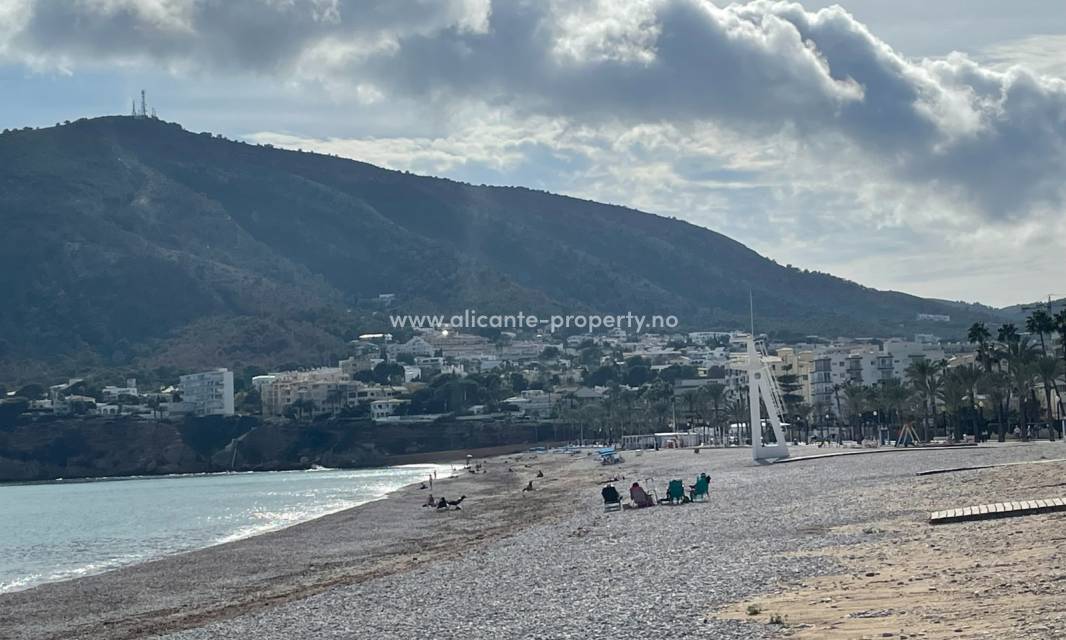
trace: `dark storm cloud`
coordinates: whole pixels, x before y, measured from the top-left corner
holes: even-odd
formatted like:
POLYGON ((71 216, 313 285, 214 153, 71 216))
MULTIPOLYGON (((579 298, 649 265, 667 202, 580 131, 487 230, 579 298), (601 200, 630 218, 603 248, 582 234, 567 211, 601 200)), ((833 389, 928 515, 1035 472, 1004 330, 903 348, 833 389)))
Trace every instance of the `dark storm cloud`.
POLYGON ((928 186, 971 205, 985 217, 1003 219, 1062 205, 1066 162, 1066 84, 1018 69, 995 73, 959 55, 935 61, 904 58, 839 7, 810 13, 797 4, 762 0, 721 8, 701 0, 657 0, 621 3, 599 2, 420 2, 413 0, 369 0, 358 2, 102 0, 24 2, 0 50, 40 63, 51 59, 72 68, 95 61, 140 60, 209 73, 249 72, 289 79, 307 75, 374 89, 385 98, 406 97, 447 105, 455 101, 503 105, 517 113, 559 116, 578 122, 677 123, 713 122, 758 135, 786 131, 817 153, 854 157, 906 183, 928 186))

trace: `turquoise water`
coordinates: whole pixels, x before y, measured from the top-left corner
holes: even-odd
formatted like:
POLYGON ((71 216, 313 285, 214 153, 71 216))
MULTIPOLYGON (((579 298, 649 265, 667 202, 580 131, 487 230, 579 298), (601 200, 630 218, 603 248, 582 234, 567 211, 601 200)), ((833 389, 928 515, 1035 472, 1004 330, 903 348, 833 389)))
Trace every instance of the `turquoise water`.
POLYGON ((201 548, 274 530, 378 499, 405 485, 424 480, 436 470, 442 479, 450 467, 437 465, 410 465, 387 468, 352 470, 323 470, 191 475, 16 485, 0 485, 0 593, 19 590, 43 583, 92 574, 178 552, 201 548))

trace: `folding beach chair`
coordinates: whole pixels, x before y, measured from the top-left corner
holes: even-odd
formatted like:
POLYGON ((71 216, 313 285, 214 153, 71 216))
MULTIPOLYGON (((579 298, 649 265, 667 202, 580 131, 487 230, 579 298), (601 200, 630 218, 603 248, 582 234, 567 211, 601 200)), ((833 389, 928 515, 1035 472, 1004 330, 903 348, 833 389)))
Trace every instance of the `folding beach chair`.
POLYGON ((684 485, 682 481, 678 479, 674 479, 669 482, 667 490, 667 497, 672 504, 683 503, 685 495, 684 485))
POLYGON ((602 490, 601 493, 604 503, 604 508, 605 512, 613 511, 622 509, 622 497, 612 485, 609 485, 602 490))
POLYGON ((696 483, 690 493, 690 497, 693 501, 700 500, 707 500, 709 497, 709 480, 705 477, 701 477, 697 479, 696 483))

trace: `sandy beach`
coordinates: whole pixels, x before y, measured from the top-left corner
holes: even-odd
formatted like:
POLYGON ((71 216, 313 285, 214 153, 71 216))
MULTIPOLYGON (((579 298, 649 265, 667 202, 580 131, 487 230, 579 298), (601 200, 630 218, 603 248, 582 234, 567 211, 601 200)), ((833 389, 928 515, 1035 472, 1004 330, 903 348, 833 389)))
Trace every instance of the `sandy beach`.
POLYGON ((1022 465, 919 477, 920 470, 1066 457, 1066 444, 1036 444, 851 456, 756 467, 746 449, 647 452, 606 468, 590 457, 532 453, 488 459, 485 473, 438 481, 432 493, 453 498, 466 495, 462 511, 438 512, 420 507, 427 493, 412 486, 376 502, 268 534, 98 575, 0 596, 0 638, 165 638, 172 640, 219 638, 637 638, 943 638, 1053 638, 1066 634, 1066 610, 1057 604, 1066 590, 1060 546, 1066 541, 1065 515, 1054 514, 932 527, 925 520, 933 510, 1020 498, 1066 496, 1065 463, 1022 465), (622 492, 635 479, 662 492, 670 477, 692 480, 701 471, 713 476, 708 502, 604 514, 597 482, 617 474, 622 492), (532 479, 534 492, 520 491, 532 479))

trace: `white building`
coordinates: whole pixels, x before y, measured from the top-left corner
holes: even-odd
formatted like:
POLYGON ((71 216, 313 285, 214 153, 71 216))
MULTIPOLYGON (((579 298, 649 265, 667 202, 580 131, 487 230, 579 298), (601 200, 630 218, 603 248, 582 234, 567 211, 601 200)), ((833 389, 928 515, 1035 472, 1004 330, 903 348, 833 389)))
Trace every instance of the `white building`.
POLYGON ((287 407, 298 400, 309 403, 306 408, 311 414, 332 413, 354 403, 355 394, 363 385, 351 379, 342 367, 323 367, 309 370, 277 372, 253 378, 252 383, 259 390, 264 415, 283 416, 287 407))
POLYGON ((433 356, 435 351, 434 346, 421 337, 416 336, 402 344, 394 346, 390 345, 390 353, 397 355, 428 356, 433 356))
POLYGON ((940 360, 945 358, 945 353, 939 343, 909 341, 897 339, 891 339, 884 342, 882 349, 882 355, 891 355, 894 378, 895 377, 906 381, 906 370, 914 361, 924 359, 932 361, 940 360))
POLYGON ((421 355, 431 355, 438 350, 442 356, 460 359, 477 357, 483 355, 496 355, 496 348, 491 342, 482 336, 459 333, 455 331, 442 331, 424 334, 424 341, 430 345, 433 352, 421 355))
POLYGON ((224 368, 220 368, 215 370, 180 376, 180 384, 183 404, 188 413, 198 416, 219 415, 229 416, 234 414, 234 388, 232 372, 224 368))
POLYGON ((406 388, 401 386, 381 385, 366 385, 358 387, 353 397, 353 404, 359 405, 372 402, 377 400, 392 399, 407 392, 406 388))
POLYGON ((392 416, 399 407, 407 402, 403 400, 393 399, 384 399, 382 400, 375 400, 370 403, 370 415, 373 420, 380 420, 392 416))
POLYGON ((104 400, 114 400, 124 396, 138 397, 138 392, 135 378, 128 378, 125 383, 125 387, 109 385, 102 388, 101 393, 104 400))
POLYGON ((850 384, 871 386, 886 380, 894 379, 907 382, 907 368, 917 360, 937 361, 944 358, 945 354, 939 343, 909 341, 898 339, 888 339, 878 348, 870 344, 859 344, 839 345, 817 349, 813 357, 813 369, 810 374, 810 379, 812 402, 820 402, 837 412, 837 392, 843 385, 850 384))
POLYGON ((510 361, 519 361, 536 359, 544 350, 544 344, 535 341, 523 340, 516 340, 502 347, 499 354, 500 359, 510 361))
POLYGON ((464 365, 460 363, 455 364, 445 364, 440 367, 440 373, 442 374, 459 376, 463 378, 466 374, 464 365))
POLYGON ((551 395, 542 390, 524 390, 519 395, 510 397, 504 400, 503 403, 509 404, 517 408, 522 415, 541 417, 546 417, 550 415, 554 400, 551 395))

